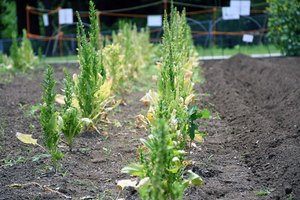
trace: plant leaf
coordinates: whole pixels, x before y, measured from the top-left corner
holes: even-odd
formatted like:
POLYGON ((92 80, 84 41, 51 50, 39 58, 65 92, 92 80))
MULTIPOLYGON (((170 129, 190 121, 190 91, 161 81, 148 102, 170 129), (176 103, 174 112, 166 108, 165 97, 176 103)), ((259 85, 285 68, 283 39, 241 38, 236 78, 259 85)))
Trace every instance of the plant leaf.
POLYGON ((149 182, 150 178, 148 177, 144 177, 146 178, 141 179, 137 186, 135 187, 138 188, 139 188, 143 186, 149 182))
POLYGON ((144 177, 144 166, 140 164, 134 163, 132 164, 128 164, 130 165, 123 167, 125 168, 122 168, 121 172, 124 173, 125 173, 135 176, 144 177))
POLYGON ((87 118, 81 118, 81 122, 85 125, 87 126, 94 123, 93 122, 91 119, 87 118))
POLYGON ((65 103, 64 99, 65 97, 65 96, 60 94, 56 94, 55 99, 56 103, 61 104, 59 105, 64 105, 65 103))
POLYGON ((204 143, 204 140, 202 136, 203 135, 197 134, 195 134, 194 141, 202 143, 203 141, 204 143))
POLYGON ((127 179, 125 180, 121 180, 117 181, 117 187, 121 190, 122 190, 126 187, 131 187, 136 188, 137 182, 138 181, 129 180, 131 179, 127 179))
POLYGON ((38 145, 37 140, 38 139, 33 139, 31 134, 25 134, 18 132, 17 131, 16 136, 21 142, 22 142, 26 144, 38 145))
POLYGON ((190 170, 188 170, 189 175, 190 174, 188 179, 189 183, 189 185, 195 185, 201 187, 203 182, 200 176, 196 174, 190 170))
POLYGON ((210 115, 210 111, 207 109, 203 109, 201 112, 201 118, 204 119, 209 119, 211 114, 210 115))

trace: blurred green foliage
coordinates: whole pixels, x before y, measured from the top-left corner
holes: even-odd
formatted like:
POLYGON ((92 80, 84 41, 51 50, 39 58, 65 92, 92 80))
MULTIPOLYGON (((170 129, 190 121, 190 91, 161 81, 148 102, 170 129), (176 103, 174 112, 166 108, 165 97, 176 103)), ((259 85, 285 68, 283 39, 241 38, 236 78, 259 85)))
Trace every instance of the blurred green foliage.
POLYGON ((0 37, 3 38, 11 38, 12 34, 12 33, 17 31, 17 27, 16 8, 16 2, 11 0, 1 0, 0 9, 0 32, 0 37))
POLYGON ((270 31, 268 35, 272 42, 279 47, 282 52, 289 56, 300 56, 300 0, 288 0, 290 1, 282 0, 268 0, 269 4, 268 12, 269 11, 271 15, 268 24, 270 31))

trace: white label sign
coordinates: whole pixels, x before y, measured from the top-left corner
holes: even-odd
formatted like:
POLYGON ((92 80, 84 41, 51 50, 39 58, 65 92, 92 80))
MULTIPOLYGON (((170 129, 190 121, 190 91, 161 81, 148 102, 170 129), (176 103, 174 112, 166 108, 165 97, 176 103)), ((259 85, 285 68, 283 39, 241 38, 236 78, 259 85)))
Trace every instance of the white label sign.
POLYGON ((48 14, 43 14, 43 20, 44 26, 49 26, 49 19, 48 14))
POLYGON ((242 40, 244 41, 242 42, 252 43, 254 38, 254 36, 249 34, 244 34, 242 40))
POLYGON ((67 9, 60 9, 59 12, 59 24, 72 24, 73 22, 73 10, 69 8, 67 9))
POLYGON ((162 25, 162 16, 160 15, 148 15, 147 18, 147 26, 152 27, 161 27, 162 25))
POLYGON ((250 14, 251 1, 249 0, 230 0, 230 7, 223 7, 222 10, 222 16, 224 20, 239 19, 239 16, 249 16, 250 14))
POLYGON ((239 13, 237 9, 232 7, 223 7, 222 10, 222 18, 225 20, 230 20, 239 19, 240 17, 239 13))
POLYGON ((251 1, 249 0, 243 0, 245 1, 241 1, 240 4, 240 15, 243 16, 248 16, 250 15, 251 1))

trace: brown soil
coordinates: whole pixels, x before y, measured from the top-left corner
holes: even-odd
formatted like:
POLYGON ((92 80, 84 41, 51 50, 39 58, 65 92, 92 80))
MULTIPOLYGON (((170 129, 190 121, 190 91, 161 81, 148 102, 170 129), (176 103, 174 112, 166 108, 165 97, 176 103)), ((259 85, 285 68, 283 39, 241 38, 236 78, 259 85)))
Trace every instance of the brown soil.
MULTIPOLYGON (((237 55, 227 60, 217 62, 213 61, 205 63, 205 75, 207 79, 206 89, 210 94, 210 101, 220 114, 222 120, 225 124, 227 132, 218 134, 221 136, 223 148, 233 152, 237 151, 240 157, 242 163, 246 165, 248 177, 245 179, 250 182, 254 181, 254 190, 269 190, 271 193, 264 198, 267 199, 286 199, 291 196, 295 199, 300 199, 300 90, 300 58, 276 58, 260 60, 241 55, 237 55)), ((241 176, 246 172, 241 171, 241 176)), ((234 199, 240 199, 235 196, 234 199)))
MULTIPOLYGON (((204 142, 189 149, 189 157, 194 163, 191 169, 203 177, 204 183, 202 188, 193 187, 187 190, 184 199, 197 199, 201 200, 220 199, 246 199, 250 200, 261 199, 286 199, 292 194, 295 200, 300 197, 300 143, 299 139, 300 131, 300 70, 299 66, 300 58, 282 58, 258 60, 239 55, 228 60, 218 61, 205 61, 204 66, 206 82, 205 87, 196 89, 202 98, 200 107, 209 107, 213 112, 213 118, 206 122, 201 122, 202 128, 208 135, 204 142), (263 196, 257 195, 259 191, 269 191, 270 194, 263 196)), ((70 196, 74 199, 86 198, 95 199, 114 199, 118 198, 137 199, 137 195, 134 191, 128 190, 120 192, 116 186, 116 181, 129 176, 119 173, 122 167, 136 159, 136 150, 139 143, 139 138, 146 136, 146 131, 135 128, 134 119, 137 114, 144 113, 146 109, 138 101, 146 91, 135 90, 125 96, 127 105, 118 107, 110 114, 109 118, 112 123, 99 125, 102 134, 100 136, 95 133, 84 133, 76 138, 73 151, 69 152, 65 144, 60 144, 65 156, 61 163, 60 173, 56 174, 51 173, 51 163, 49 159, 41 157, 42 152, 39 148, 23 144, 17 140, 15 136, 16 132, 29 133, 41 143, 41 134, 38 117, 29 114, 31 106, 40 103, 42 71, 37 71, 27 75, 15 77, 12 83, 0 85, 0 158, 1 162, 0 175, 0 199, 65 199, 64 195, 70 196), (34 184, 30 184, 24 187, 9 187, 10 184, 24 184, 33 182, 61 192, 61 194, 50 192, 34 184), (40 156, 37 161, 33 161, 34 156, 40 156), (11 165, 6 164, 10 161, 11 165)), ((62 67, 56 66, 56 77, 61 81, 63 76, 62 67)), ((76 72, 77 68, 69 66, 72 72, 76 72)))

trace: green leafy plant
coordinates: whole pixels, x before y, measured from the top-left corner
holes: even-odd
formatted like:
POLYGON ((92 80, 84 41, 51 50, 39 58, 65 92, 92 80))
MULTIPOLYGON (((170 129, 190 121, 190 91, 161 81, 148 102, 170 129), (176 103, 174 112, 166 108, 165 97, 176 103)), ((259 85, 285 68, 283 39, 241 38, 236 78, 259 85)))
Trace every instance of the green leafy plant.
POLYGON ((12 33, 17 31, 17 27, 16 6, 16 2, 8 0, 5 0, 1 1, 1 9, 0 16, 1 22, 0 20, 1 33, 1 37, 4 38, 10 38, 12 33))
POLYGON ((14 32, 12 35, 12 45, 10 49, 10 55, 13 61, 13 68, 19 71, 26 71, 30 69, 33 69, 36 65, 38 60, 34 55, 30 40, 27 37, 26 31, 24 28, 23 33, 22 40, 20 46, 21 47, 18 47, 17 36, 14 32))
POLYGON ((56 82, 54 79, 54 73, 53 69, 49 66, 46 70, 44 76, 44 80, 42 86, 44 91, 42 99, 44 100, 41 106, 40 120, 43 132, 44 145, 45 145, 51 157, 55 171, 57 171, 58 167, 58 160, 63 159, 63 154, 59 150, 58 146, 62 124, 63 123, 61 118, 56 110, 55 103, 55 95, 56 97, 55 88, 56 82))
POLYGON ((290 1, 282 0, 266 0, 269 4, 268 10, 271 15, 268 22, 269 30, 268 36, 275 45, 284 53, 290 56, 300 56, 300 25, 299 27, 300 19, 300 2, 297 0, 288 0, 290 1))
POLYGON ((124 55, 124 72, 125 77, 129 80, 136 79, 139 75, 142 69, 146 66, 148 66, 151 60, 151 56, 153 55, 153 49, 151 44, 149 41, 149 30, 145 29, 138 31, 136 25, 123 21, 119 21, 119 29, 118 33, 113 33, 112 38, 113 44, 117 44, 121 46, 121 55, 124 55))
POLYGON ((111 89, 112 81, 106 79, 106 71, 103 64, 103 60, 101 51, 102 50, 98 51, 100 43, 99 27, 98 22, 97 16, 94 3, 90 0, 90 17, 91 25, 88 33, 89 41, 87 38, 85 30, 82 22, 78 13, 77 12, 77 16, 79 21, 77 28, 78 48, 78 54, 80 65, 80 73, 76 79, 75 77, 75 93, 79 104, 81 115, 82 117, 91 119, 95 123, 97 123, 101 117, 106 105, 109 103, 111 95, 111 89))
POLYGON ((80 113, 77 108, 72 105, 73 99, 74 83, 69 73, 65 68, 64 70, 64 77, 65 75, 64 82, 64 96, 65 94, 64 102, 65 104, 63 105, 62 114, 63 123, 62 132, 63 133, 69 147, 71 151, 72 150, 73 140, 74 142, 74 137, 79 134, 82 128, 81 118, 80 117, 80 113))
POLYGON ((151 99, 150 104, 150 108, 147 115, 148 120, 151 126, 155 125, 156 121, 162 119, 166 120, 169 124, 170 128, 178 133, 176 138, 173 140, 180 143, 182 148, 186 145, 189 137, 190 140, 194 140, 198 127, 195 122, 198 118, 208 118, 207 114, 209 114, 208 110, 200 111, 193 103, 195 100, 195 96, 193 92, 193 69, 198 65, 195 48, 193 45, 191 37, 191 32, 185 17, 185 10, 181 15, 176 9, 172 7, 170 19, 165 14, 164 25, 164 32, 161 50, 162 58, 158 65, 159 71, 158 86, 157 93, 152 92, 152 96, 148 92, 148 99, 151 99))
POLYGON ((0 73, 3 72, 7 71, 12 68, 13 61, 12 60, 12 59, 5 54, 4 55, 1 51, 0 54, 0 73))
POLYGON ((12 44, 10 48, 10 56, 13 61, 13 66, 16 67, 20 66, 20 58, 18 54, 19 54, 18 51, 19 53, 18 45, 17 36, 16 32, 13 32, 12 35, 12 44))
POLYGON ((184 174, 184 169, 186 166, 183 161, 185 152, 179 148, 176 142, 173 141, 172 137, 177 134, 169 129, 166 122, 160 120, 152 130, 152 133, 147 140, 141 139, 143 146, 140 150, 140 163, 131 164, 123 168, 121 172, 131 174, 131 175, 140 177, 140 182, 135 187, 138 191, 141 198, 146 200, 167 199, 179 200, 183 198, 183 194, 186 188, 190 185, 195 185, 202 186, 202 179, 196 174, 188 170, 189 177, 186 179, 183 178, 184 174))
POLYGON ((118 44, 110 44, 112 45, 107 45, 103 50, 103 62, 105 66, 106 66, 108 70, 108 74, 109 78, 111 78, 113 83, 112 88, 113 91, 117 92, 121 92, 122 89, 124 89, 125 80, 127 79, 125 69, 125 64, 124 55, 122 55, 121 50, 121 46, 118 44))

